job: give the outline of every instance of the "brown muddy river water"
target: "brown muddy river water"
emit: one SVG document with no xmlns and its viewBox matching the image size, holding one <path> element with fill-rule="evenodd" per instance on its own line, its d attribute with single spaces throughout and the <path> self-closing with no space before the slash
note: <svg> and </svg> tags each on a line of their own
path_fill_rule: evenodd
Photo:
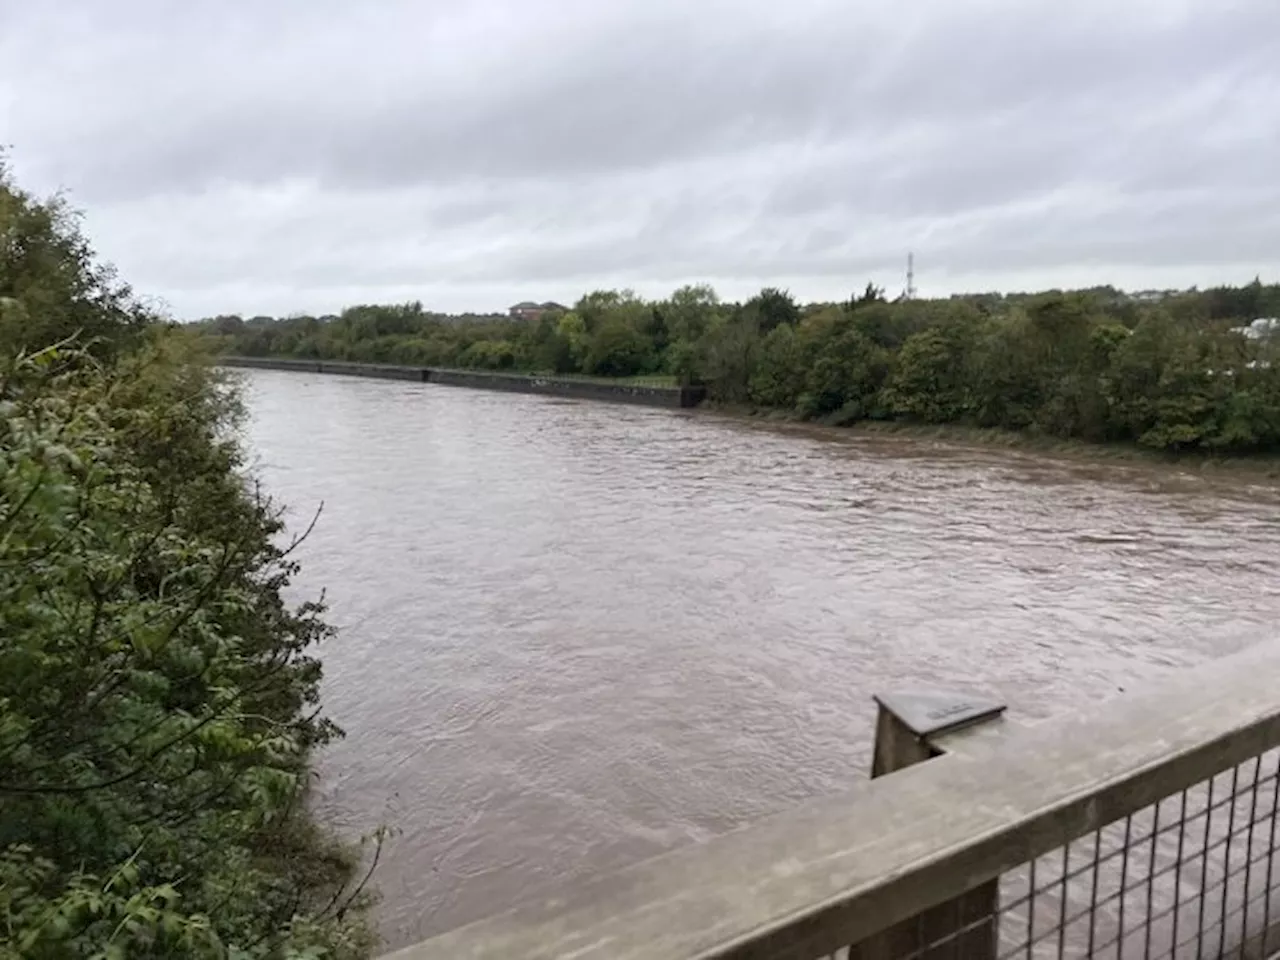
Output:
<svg viewBox="0 0 1280 960">
<path fill-rule="evenodd" d="M 320 757 L 319 809 L 342 829 L 357 834 L 385 823 L 398 828 L 378 872 L 381 925 L 392 948 L 527 900 L 582 885 L 591 876 L 849 787 L 868 771 L 875 693 L 923 683 L 1003 696 L 1014 716 L 1039 717 L 1115 695 L 1132 683 L 1237 650 L 1271 635 L 1280 611 L 1280 490 L 1255 480 L 1148 465 L 1085 462 L 908 439 L 779 428 L 711 415 L 290 372 L 244 371 L 252 416 L 248 431 L 260 478 L 300 527 L 323 502 L 323 517 L 303 549 L 299 599 L 325 589 L 340 636 L 324 649 L 326 707 L 349 735 Z"/>
</svg>

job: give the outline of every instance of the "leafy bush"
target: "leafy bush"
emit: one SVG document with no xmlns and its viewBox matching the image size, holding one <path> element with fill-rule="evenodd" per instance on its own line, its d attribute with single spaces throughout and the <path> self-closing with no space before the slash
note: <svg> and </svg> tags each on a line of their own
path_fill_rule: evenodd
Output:
<svg viewBox="0 0 1280 960">
<path fill-rule="evenodd" d="M 610 320 L 601 324 L 591 340 L 585 360 L 586 371 L 594 375 L 608 377 L 629 377 L 644 372 L 649 352 L 649 345 L 639 331 L 618 320 Z"/>
<path fill-rule="evenodd" d="M 154 323 L 97 269 L 58 206 L 45 208 L 0 179 L 0 234 L 10 246 L 0 265 L 0 289 L 8 292 L 0 326 L 0 534 L 0 957 L 361 957 L 373 948 L 353 853 L 323 835 L 305 814 L 309 751 L 341 734 L 318 708 L 320 666 L 309 651 L 330 634 L 317 604 L 288 607 L 280 595 L 296 572 L 276 508 L 245 479 L 236 430 L 241 411 L 236 392 L 179 333 Z M 20 347 L 34 336 L 62 336 L 60 343 L 33 352 Z M 82 327 L 95 333 L 89 341 L 70 335 Z M 42 259 L 14 253 L 43 248 Z"/>
</svg>

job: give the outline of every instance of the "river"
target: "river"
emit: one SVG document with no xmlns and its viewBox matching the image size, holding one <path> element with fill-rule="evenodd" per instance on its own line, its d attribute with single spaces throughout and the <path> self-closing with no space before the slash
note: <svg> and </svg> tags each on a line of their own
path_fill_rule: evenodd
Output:
<svg viewBox="0 0 1280 960">
<path fill-rule="evenodd" d="M 318 810 L 347 833 L 396 827 L 377 873 L 382 928 L 391 948 L 801 803 L 848 788 L 869 769 L 874 693 L 925 684 L 1006 698 L 1012 715 L 1031 718 L 1088 705 L 1163 672 L 1227 654 L 1271 635 L 1280 614 L 1280 490 L 1252 479 L 1142 463 L 1094 462 L 915 439 L 774 426 L 720 416 L 312 374 L 246 370 L 250 444 L 264 488 L 287 504 L 296 529 L 323 503 L 317 528 L 300 550 L 299 600 L 325 589 L 339 637 L 324 647 L 326 708 L 349 735 L 319 757 Z"/>
</svg>

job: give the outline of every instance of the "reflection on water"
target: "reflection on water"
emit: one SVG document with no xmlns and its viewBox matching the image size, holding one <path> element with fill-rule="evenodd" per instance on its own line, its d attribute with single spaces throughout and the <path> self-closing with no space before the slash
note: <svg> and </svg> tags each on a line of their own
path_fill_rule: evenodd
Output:
<svg viewBox="0 0 1280 960">
<path fill-rule="evenodd" d="M 384 929 L 391 947 L 581 882 L 584 878 L 849 786 L 868 769 L 874 692 L 922 682 L 1004 696 L 1016 716 L 1037 717 L 1096 700 L 1161 671 L 1229 653 L 1265 637 L 1280 610 L 1280 585 L 1271 574 L 1280 544 L 1280 491 L 1161 467 L 1076 462 L 913 440 L 761 426 L 707 415 L 420 385 L 257 370 L 246 374 L 253 416 L 249 434 L 267 489 L 288 503 L 299 527 L 323 501 L 323 518 L 302 551 L 304 591 L 325 589 L 340 636 L 324 650 L 327 707 L 349 736 L 321 757 L 320 809 L 356 834 L 386 821 L 401 830 L 378 873 Z"/>
</svg>

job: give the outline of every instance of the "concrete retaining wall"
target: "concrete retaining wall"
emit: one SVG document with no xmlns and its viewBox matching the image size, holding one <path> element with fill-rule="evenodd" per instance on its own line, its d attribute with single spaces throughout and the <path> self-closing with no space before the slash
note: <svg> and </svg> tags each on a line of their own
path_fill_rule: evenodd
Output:
<svg viewBox="0 0 1280 960">
<path fill-rule="evenodd" d="M 368 364 L 321 360 L 231 356 L 220 358 L 224 366 L 347 375 L 436 383 L 473 388 L 549 395 L 676 408 L 695 407 L 705 398 L 705 388 L 700 386 L 667 387 L 585 380 L 548 376 L 377 364 Z"/>
</svg>

